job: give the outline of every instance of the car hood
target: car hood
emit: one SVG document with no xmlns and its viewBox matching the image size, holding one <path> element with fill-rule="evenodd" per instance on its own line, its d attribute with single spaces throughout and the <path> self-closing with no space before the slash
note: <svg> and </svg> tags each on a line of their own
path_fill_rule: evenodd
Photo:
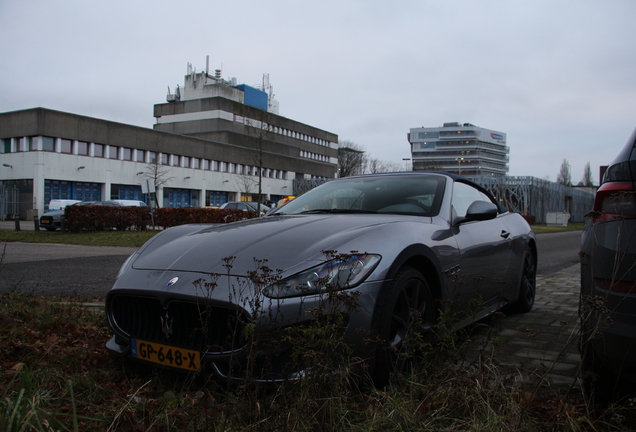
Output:
<svg viewBox="0 0 636 432">
<path fill-rule="evenodd" d="M 64 214 L 66 212 L 63 210 L 53 210 L 51 211 L 46 212 L 41 216 L 59 216 Z"/>
<path fill-rule="evenodd" d="M 347 248 L 356 246 L 350 241 L 363 237 L 373 231 L 374 237 L 385 226 L 404 222 L 400 216 L 366 215 L 304 215 L 300 216 L 277 216 L 258 218 L 234 223 L 209 226 L 192 226 L 193 231 L 186 234 L 164 239 L 159 235 L 156 242 L 152 241 L 140 251 L 131 266 L 136 269 L 195 272 L 227 274 L 228 270 L 226 263 L 231 260 L 230 274 L 244 275 L 257 269 L 255 260 L 268 260 L 264 265 L 273 270 L 294 273 L 326 259 L 323 251 L 336 250 L 341 253 L 352 252 Z M 430 222 L 430 218 L 417 217 L 418 222 Z M 371 249 L 359 252 L 377 252 Z"/>
</svg>

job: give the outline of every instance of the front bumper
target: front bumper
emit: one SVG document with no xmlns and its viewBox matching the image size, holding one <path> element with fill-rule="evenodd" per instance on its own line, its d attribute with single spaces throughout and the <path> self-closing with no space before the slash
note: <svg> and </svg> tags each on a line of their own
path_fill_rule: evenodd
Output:
<svg viewBox="0 0 636 432">
<path fill-rule="evenodd" d="M 239 302 L 221 301 L 218 287 L 213 296 L 204 297 L 145 290 L 112 289 L 107 298 L 106 307 L 108 321 L 115 333 L 105 346 L 117 354 L 132 356 L 130 342 L 132 338 L 198 351 L 201 355 L 202 370 L 210 370 L 221 379 L 242 379 L 249 378 L 261 381 L 273 381 L 291 379 L 306 375 L 311 361 L 306 355 L 310 350 L 315 355 L 325 355 L 329 349 L 336 356 L 365 356 L 372 348 L 364 343 L 371 330 L 375 300 L 383 282 L 366 282 L 350 291 L 355 293 L 355 308 L 345 303 L 347 291 L 340 291 L 338 296 L 317 295 L 277 300 L 265 298 L 256 300 L 247 295 Z"/>
</svg>

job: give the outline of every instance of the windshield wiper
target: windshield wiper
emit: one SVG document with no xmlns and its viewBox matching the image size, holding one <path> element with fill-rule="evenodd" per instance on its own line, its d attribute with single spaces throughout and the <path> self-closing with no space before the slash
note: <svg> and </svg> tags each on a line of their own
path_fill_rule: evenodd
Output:
<svg viewBox="0 0 636 432">
<path fill-rule="evenodd" d="M 302 214 L 357 214 L 372 214 L 378 212 L 368 210 L 352 209 L 341 209 L 335 208 L 333 209 L 314 209 L 301 212 L 299 213 Z"/>
</svg>

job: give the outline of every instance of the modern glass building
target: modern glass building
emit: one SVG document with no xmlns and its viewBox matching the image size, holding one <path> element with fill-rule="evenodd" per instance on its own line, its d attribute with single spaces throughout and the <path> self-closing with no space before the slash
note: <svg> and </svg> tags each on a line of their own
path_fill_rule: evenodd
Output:
<svg viewBox="0 0 636 432">
<path fill-rule="evenodd" d="M 441 127 L 427 127 L 411 128 L 408 137 L 411 148 L 411 152 L 414 170 L 424 170 L 445 171 L 459 174 L 468 177 L 477 177 L 487 175 L 506 175 L 509 170 L 509 148 L 506 144 L 506 133 L 482 128 L 469 123 L 454 123 L 446 123 Z"/>
</svg>

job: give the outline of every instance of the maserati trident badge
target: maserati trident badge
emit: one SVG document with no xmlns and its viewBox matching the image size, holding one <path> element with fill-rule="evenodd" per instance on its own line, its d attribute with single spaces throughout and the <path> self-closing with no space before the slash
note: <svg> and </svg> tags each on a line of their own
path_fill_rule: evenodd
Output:
<svg viewBox="0 0 636 432">
<path fill-rule="evenodd" d="M 168 312 L 166 310 L 165 317 L 160 317 L 161 323 L 161 330 L 164 335 L 167 339 L 169 339 L 173 331 L 173 322 L 174 318 L 169 318 Z"/>
</svg>

